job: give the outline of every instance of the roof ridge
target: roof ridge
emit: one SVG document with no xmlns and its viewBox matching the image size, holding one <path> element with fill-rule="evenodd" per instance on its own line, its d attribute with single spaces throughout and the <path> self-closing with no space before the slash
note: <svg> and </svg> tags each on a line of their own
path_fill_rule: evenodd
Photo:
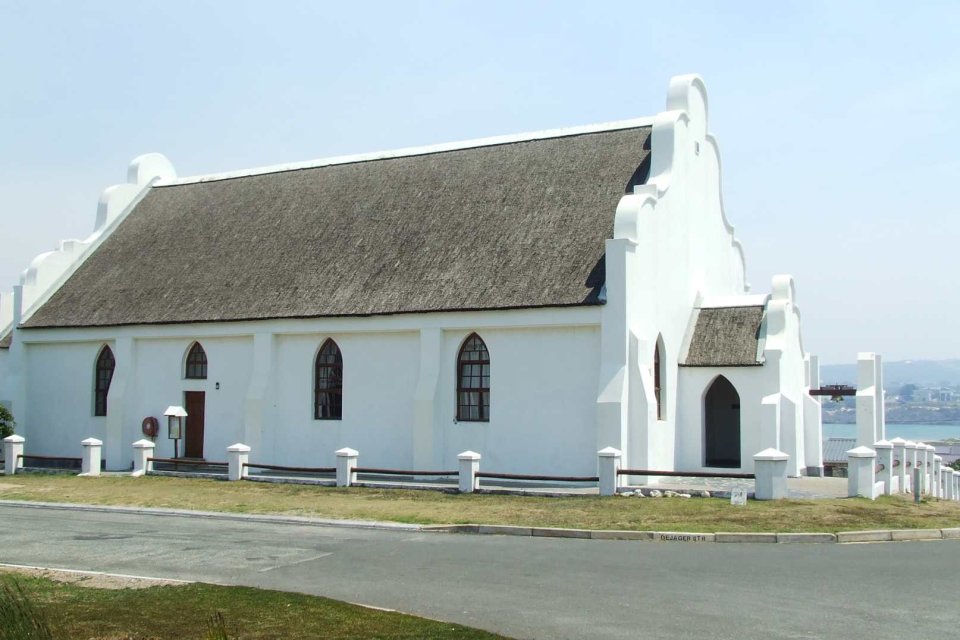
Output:
<svg viewBox="0 0 960 640">
<path fill-rule="evenodd" d="M 177 186 L 234 179 L 239 178 L 325 167 L 407 157 L 436 154 L 475 148 L 506 145 L 541 140 L 568 137 L 619 130 L 652 126 L 654 118 L 637 118 L 586 125 L 557 128 L 531 132 L 488 137 L 438 144 L 332 157 L 216 173 L 182 177 L 168 180 L 159 180 L 153 186 L 158 187 Z"/>
</svg>

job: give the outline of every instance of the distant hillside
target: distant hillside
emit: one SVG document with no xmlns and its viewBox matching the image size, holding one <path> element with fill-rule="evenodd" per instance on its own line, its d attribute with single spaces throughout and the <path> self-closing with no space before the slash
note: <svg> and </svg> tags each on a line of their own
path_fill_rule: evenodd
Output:
<svg viewBox="0 0 960 640">
<path fill-rule="evenodd" d="M 948 360 L 908 360 L 883 363 L 884 386 L 889 390 L 911 383 L 923 386 L 953 386 L 960 385 L 960 359 Z M 821 365 L 821 381 L 825 384 L 856 384 L 856 364 L 847 365 Z"/>
</svg>

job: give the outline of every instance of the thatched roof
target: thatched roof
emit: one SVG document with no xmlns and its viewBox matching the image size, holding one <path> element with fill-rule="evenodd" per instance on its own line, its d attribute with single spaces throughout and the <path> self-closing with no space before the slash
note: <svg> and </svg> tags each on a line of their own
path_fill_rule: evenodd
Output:
<svg viewBox="0 0 960 640">
<path fill-rule="evenodd" d="M 758 350 L 760 327 L 764 310 L 764 306 L 736 306 L 738 307 L 705 308 L 697 310 L 695 325 L 686 358 L 681 366 L 709 366 L 713 367 L 734 366 L 752 366 L 763 364 L 758 359 Z"/>
<path fill-rule="evenodd" d="M 70 327 L 498 309 L 598 304 L 604 277 L 604 240 L 612 237 L 615 209 L 623 193 L 648 177 L 650 127 L 637 127 L 213 180 L 153 187 L 111 234 L 52 297 L 24 323 L 25 327 Z"/>
</svg>

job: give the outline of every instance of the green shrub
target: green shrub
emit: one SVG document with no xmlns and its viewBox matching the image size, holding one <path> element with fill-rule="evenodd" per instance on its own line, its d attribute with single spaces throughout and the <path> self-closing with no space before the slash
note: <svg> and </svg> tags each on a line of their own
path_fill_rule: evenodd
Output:
<svg viewBox="0 0 960 640">
<path fill-rule="evenodd" d="M 0 582 L 0 640 L 53 640 L 54 636 L 44 616 L 34 605 L 15 579 L 9 579 Z"/>
<path fill-rule="evenodd" d="M 0 403 L 0 440 L 14 434 L 15 422 L 13 416 L 7 408 Z"/>
<path fill-rule="evenodd" d="M 217 611 L 212 617 L 208 619 L 207 634 L 204 640 L 230 640 L 229 636 L 226 629 L 226 624 L 224 616 L 221 611 Z"/>
</svg>

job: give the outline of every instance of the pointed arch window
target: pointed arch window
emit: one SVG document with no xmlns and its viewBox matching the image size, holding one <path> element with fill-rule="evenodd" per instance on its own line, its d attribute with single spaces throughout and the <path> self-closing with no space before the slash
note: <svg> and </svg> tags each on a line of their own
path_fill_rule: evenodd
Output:
<svg viewBox="0 0 960 640">
<path fill-rule="evenodd" d="M 457 404 L 457 421 L 469 421 L 488 422 L 490 409 L 490 358 L 486 345 L 477 334 L 473 332 L 464 342 L 458 355 Z"/>
<path fill-rule="evenodd" d="M 342 420 L 342 386 L 343 364 L 341 352 L 337 344 L 331 339 L 327 339 L 323 344 L 316 357 L 315 363 L 314 388 L 314 418 L 320 420 Z"/>
<path fill-rule="evenodd" d="M 207 379 L 207 369 L 208 363 L 205 351 L 199 342 L 195 342 L 188 353 L 185 366 L 185 378 L 190 379 Z"/>
<path fill-rule="evenodd" d="M 94 416 L 107 416 L 107 398 L 115 367 L 115 360 L 112 351 L 108 345 L 104 345 L 99 354 L 96 362 L 95 371 L 94 406 Z"/>
<path fill-rule="evenodd" d="M 666 417 L 664 397 L 664 383 L 665 375 L 663 355 L 663 341 L 661 335 L 657 340 L 655 347 L 654 360 L 654 392 L 656 403 L 656 414 L 658 420 L 664 420 Z"/>
</svg>

